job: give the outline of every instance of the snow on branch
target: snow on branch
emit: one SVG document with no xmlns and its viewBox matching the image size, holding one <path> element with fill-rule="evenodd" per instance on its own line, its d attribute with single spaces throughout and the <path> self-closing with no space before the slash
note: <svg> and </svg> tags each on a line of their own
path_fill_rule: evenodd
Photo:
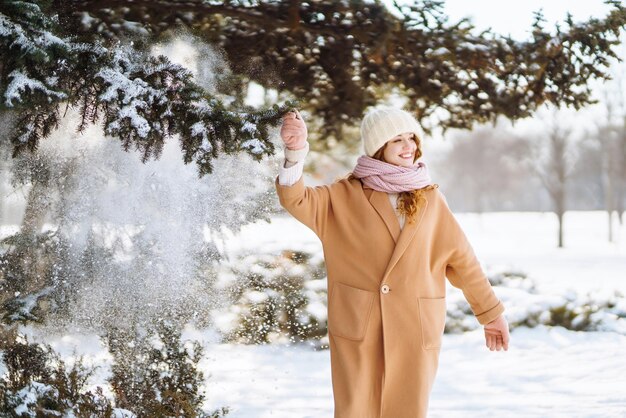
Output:
<svg viewBox="0 0 626 418">
<path fill-rule="evenodd" d="M 66 99 L 67 95 L 64 93 L 49 89 L 44 83 L 36 79 L 30 77 L 18 70 L 14 70 L 9 76 L 10 81 L 5 92 L 4 102 L 7 107 L 11 107 L 14 105 L 13 100 L 20 104 L 28 101 L 22 97 L 22 94 L 33 94 L 38 91 L 47 97 L 48 101 L 51 102 L 52 97 L 61 100 Z"/>
</svg>

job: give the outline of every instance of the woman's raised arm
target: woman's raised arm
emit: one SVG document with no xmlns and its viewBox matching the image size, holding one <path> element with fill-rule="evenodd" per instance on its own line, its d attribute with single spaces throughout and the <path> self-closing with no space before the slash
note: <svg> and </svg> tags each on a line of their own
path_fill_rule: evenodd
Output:
<svg viewBox="0 0 626 418">
<path fill-rule="evenodd" d="M 311 229 L 321 238 L 323 236 L 330 204 L 330 199 L 328 186 L 305 187 L 302 177 L 304 161 L 309 149 L 307 138 L 308 132 L 303 119 L 299 112 L 295 110 L 284 115 L 281 131 L 281 138 L 285 146 L 285 160 L 279 170 L 279 174 L 276 180 L 277 193 L 281 204 L 291 215 Z"/>
</svg>

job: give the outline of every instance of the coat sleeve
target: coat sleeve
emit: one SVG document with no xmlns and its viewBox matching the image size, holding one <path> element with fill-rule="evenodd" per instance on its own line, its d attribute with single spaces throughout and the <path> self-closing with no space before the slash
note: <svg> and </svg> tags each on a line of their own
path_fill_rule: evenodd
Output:
<svg viewBox="0 0 626 418">
<path fill-rule="evenodd" d="M 275 184 L 280 203 L 292 216 L 315 232 L 318 237 L 323 240 L 331 205 L 329 186 L 305 187 L 302 175 L 299 180 L 294 184 L 290 186 L 280 184 L 278 176 L 275 181 Z"/>
<path fill-rule="evenodd" d="M 447 257 L 445 275 L 453 286 L 461 289 L 479 323 L 484 325 L 494 320 L 503 313 L 504 307 L 495 294 L 464 232 L 448 206 L 445 197 L 441 194 L 443 203 L 441 207 L 443 224 L 442 229 L 442 239 Z"/>
</svg>

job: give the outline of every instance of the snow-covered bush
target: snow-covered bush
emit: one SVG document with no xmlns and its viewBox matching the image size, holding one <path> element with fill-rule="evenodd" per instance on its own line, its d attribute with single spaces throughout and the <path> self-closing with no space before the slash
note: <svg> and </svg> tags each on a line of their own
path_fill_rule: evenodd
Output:
<svg viewBox="0 0 626 418">
<path fill-rule="evenodd" d="M 626 304 L 624 304 L 624 296 L 618 292 L 607 295 L 590 294 L 582 295 L 570 292 L 557 299 L 539 301 L 538 305 L 523 318 L 516 319 L 513 325 L 518 326 L 522 325 L 531 327 L 540 324 L 554 326 L 561 326 L 568 329 L 582 331 L 612 331 L 626 333 Z"/>
<path fill-rule="evenodd" d="M 497 295 L 503 302 L 506 308 L 505 315 L 512 329 L 520 326 L 533 327 L 540 325 L 559 326 L 572 330 L 583 331 L 612 331 L 626 334 L 626 301 L 620 292 L 595 292 L 583 294 L 570 289 L 554 294 L 539 291 L 535 282 L 524 273 L 505 270 L 487 271 L 488 277 Z M 459 290 L 449 286 L 448 291 L 448 310 L 446 326 L 446 332 L 453 333 L 468 331 L 478 328 L 479 324 L 475 319 L 469 305 Z"/>
<path fill-rule="evenodd" d="M 43 232 L 30 235 L 20 232 L 0 240 L 0 246 L 7 250 L 0 255 L 0 328 L 8 329 L 15 328 L 17 324 L 38 323 L 49 322 L 58 326 L 63 323 L 74 322 L 97 331 L 103 320 L 102 316 L 95 320 L 91 318 L 78 318 L 74 311 L 74 305 L 83 294 L 91 292 L 95 284 L 102 281 L 111 282 L 110 277 L 117 277 L 123 274 L 124 265 L 114 261 L 114 250 L 97 243 L 94 234 L 88 234 L 86 247 L 80 251 L 75 250 L 70 236 L 57 230 Z M 98 293 L 103 299 L 107 294 Z"/>
<path fill-rule="evenodd" d="M 115 396 L 117 406 L 130 409 L 140 417 L 215 418 L 225 416 L 228 412 L 228 408 L 222 408 L 209 414 L 202 411 L 201 406 L 205 398 L 202 390 L 203 374 L 197 367 L 203 352 L 199 343 L 193 342 L 187 345 L 182 341 L 178 327 L 165 321 L 161 321 L 152 328 L 143 330 L 136 326 L 125 328 L 110 329 L 105 339 L 114 360 L 111 370 L 112 374 L 109 380 Z"/>
<path fill-rule="evenodd" d="M 49 231 L 36 234 L 28 234 L 18 233 L 0 240 L 0 245 L 7 249 L 0 254 L 0 315 L 3 323 L 8 324 L 28 321 L 41 322 L 45 316 L 46 308 L 50 304 L 46 302 L 49 297 L 55 283 L 56 275 L 68 243 L 61 237 Z"/>
<path fill-rule="evenodd" d="M 210 413 L 204 412 L 201 407 L 205 397 L 202 392 L 203 374 L 196 367 L 202 356 L 202 348 L 197 342 L 183 343 L 178 328 L 163 322 L 143 333 L 134 328 L 111 330 L 107 338 L 107 344 L 114 360 L 111 370 L 112 374 L 108 382 L 113 390 L 114 399 L 109 399 L 100 386 L 90 390 L 89 382 L 96 369 L 85 366 L 81 356 L 69 367 L 49 345 L 36 344 L 17 340 L 6 346 L 0 364 L 5 372 L 0 379 L 0 417 L 16 417 L 113 418 L 174 418 L 223 418 L 229 411 L 224 407 Z"/>
<path fill-rule="evenodd" d="M 230 295 L 232 302 L 227 312 L 220 312 L 216 316 L 229 317 L 233 320 L 224 326 L 225 341 L 258 344 L 276 342 L 300 342 L 309 341 L 316 345 L 323 345 L 327 333 L 326 316 L 326 284 L 325 267 L 322 260 L 302 251 L 292 251 L 286 250 L 279 254 L 255 254 L 239 256 L 231 265 L 226 267 L 227 272 L 221 275 L 222 279 L 227 277 L 225 286 L 226 294 Z M 215 323 L 221 324 L 216 318 Z"/>
<path fill-rule="evenodd" d="M 0 380 L 0 417 L 40 417 L 47 416 L 72 417 L 111 417 L 115 413 L 119 416 L 131 416 L 113 408 L 110 401 L 104 396 L 102 388 L 98 387 L 93 392 L 86 390 L 88 380 L 95 370 L 85 366 L 81 357 L 69 368 L 49 346 L 19 341 L 15 341 L 4 350 L 3 359 L 7 372 Z"/>
<path fill-rule="evenodd" d="M 325 269 L 322 255 L 298 251 L 285 251 L 281 254 L 244 254 L 223 265 L 218 280 L 232 298 L 232 302 L 227 308 L 214 313 L 214 321 L 224 334 L 227 341 L 251 344 L 259 343 L 311 341 L 316 347 L 325 347 L 328 339 L 326 326 L 327 302 Z M 506 307 L 505 315 L 512 329 L 521 326 L 533 327 L 538 325 L 557 326 L 580 331 L 613 331 L 626 334 L 626 299 L 618 292 L 583 294 L 570 290 L 555 294 L 540 292 L 535 281 L 524 272 L 497 267 L 487 269 L 486 273 L 496 293 Z M 446 333 L 457 333 L 474 330 L 480 326 L 461 291 L 448 284 Z"/>
</svg>

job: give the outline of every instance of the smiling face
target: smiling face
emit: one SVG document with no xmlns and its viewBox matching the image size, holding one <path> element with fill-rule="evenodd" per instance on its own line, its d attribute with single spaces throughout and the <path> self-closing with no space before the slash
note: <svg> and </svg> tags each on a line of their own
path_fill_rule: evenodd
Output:
<svg viewBox="0 0 626 418">
<path fill-rule="evenodd" d="M 416 158 L 417 144 L 414 138 L 414 133 L 408 132 L 396 136 L 387 142 L 384 147 L 383 154 L 384 161 L 388 163 L 397 165 L 399 166 L 408 167 L 412 166 Z"/>
</svg>

